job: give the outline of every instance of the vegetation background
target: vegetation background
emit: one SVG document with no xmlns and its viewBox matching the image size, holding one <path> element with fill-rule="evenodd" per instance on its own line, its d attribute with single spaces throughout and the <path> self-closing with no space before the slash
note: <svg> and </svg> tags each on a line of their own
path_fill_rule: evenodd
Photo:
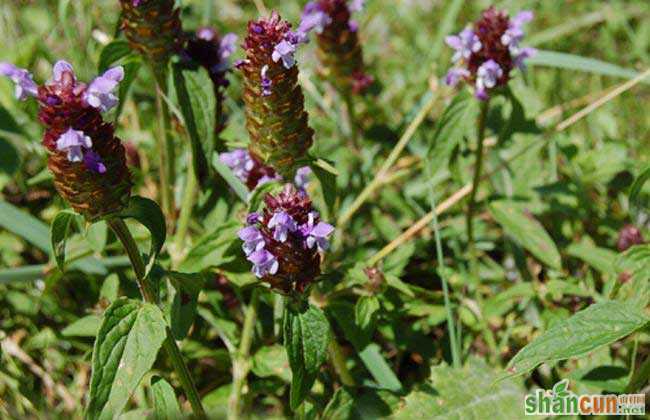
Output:
<svg viewBox="0 0 650 420">
<path fill-rule="evenodd" d="M 371 182 L 376 187 L 344 226 L 338 223 L 335 243 L 314 299 L 325 309 L 355 386 L 342 388 L 330 363 L 323 367 L 302 415 L 329 418 L 431 418 L 523 417 L 523 396 L 529 388 L 546 388 L 567 377 L 574 392 L 647 391 L 650 349 L 646 311 L 650 274 L 650 248 L 644 244 L 623 253 L 616 248 L 621 228 L 632 223 L 648 238 L 650 188 L 641 181 L 650 156 L 649 78 L 631 87 L 624 84 L 650 67 L 650 8 L 647 1 L 500 1 L 495 4 L 512 12 L 530 8 L 535 14 L 524 43 L 543 50 L 524 77 L 518 74 L 510 84 L 513 99 L 495 99 L 488 119 L 489 141 L 476 221 L 476 244 L 480 252 L 480 283 L 469 275 L 463 189 L 471 180 L 476 145 L 475 120 L 447 108 L 456 92 L 440 82 L 450 65 L 451 50 L 443 44 L 444 36 L 460 30 L 490 4 L 486 1 L 370 0 L 359 18 L 365 59 L 380 86 L 367 100 L 358 102 L 358 121 L 363 130 L 360 157 L 349 151 L 346 107 L 333 90 L 318 77 L 313 42 L 300 50 L 298 61 L 315 143 L 310 153 L 335 165 L 338 205 L 330 209 L 318 193 L 316 204 L 333 224 Z M 80 228 L 67 242 L 68 269 L 61 273 L 52 258 L 49 225 L 65 204 L 56 193 L 46 169 L 35 103 L 17 103 L 10 82 L 0 82 L 0 418 L 82 418 L 88 392 L 91 350 L 103 310 L 120 294 L 139 296 L 123 249 L 102 223 Z M 190 311 L 195 322 L 180 345 L 210 416 L 224 417 L 232 385 L 232 346 L 237 346 L 254 279 L 232 256 L 245 207 L 222 181 L 199 196 L 185 242 L 168 241 L 160 264 L 227 275 L 227 285 L 210 278 Z M 31 69 L 37 80 L 48 80 L 52 63 L 62 58 L 72 63 L 82 81 L 95 77 L 103 48 L 113 40 L 120 11 L 117 0 L 0 1 L 0 59 Z M 290 372 L 277 326 L 274 294 L 261 293 L 244 398 L 245 412 L 257 417 L 291 417 L 287 401 Z M 156 123 L 154 81 L 143 66 L 126 97 L 116 125 L 118 136 L 134 146 L 136 193 L 156 198 Z M 247 21 L 274 9 L 291 22 L 298 23 L 303 1 L 183 0 L 181 4 L 184 30 L 210 25 L 243 38 Z M 225 105 L 230 119 L 222 137 L 228 148 L 246 145 L 240 74 L 232 72 Z M 122 419 L 151 414 L 151 375 L 166 375 L 166 361 L 161 359 L 135 392 Z M 453 365 L 441 278 L 448 280 L 463 367 Z M 439 221 L 444 267 L 436 256 L 435 226 L 426 215 L 439 203 L 447 203 Z M 181 200 L 189 148 L 177 137 L 179 177 L 176 192 Z M 387 172 L 378 171 L 401 137 L 409 143 Z M 569 118 L 623 84 L 621 89 L 582 119 Z M 146 248 L 148 232 L 133 224 L 137 240 Z M 413 235 L 399 236 L 425 217 L 423 228 Z M 538 347 L 513 359 L 522 348 L 533 343 Z M 378 271 L 363 272 L 368 262 L 377 263 Z M 497 382 L 509 373 L 522 374 Z"/>
</svg>

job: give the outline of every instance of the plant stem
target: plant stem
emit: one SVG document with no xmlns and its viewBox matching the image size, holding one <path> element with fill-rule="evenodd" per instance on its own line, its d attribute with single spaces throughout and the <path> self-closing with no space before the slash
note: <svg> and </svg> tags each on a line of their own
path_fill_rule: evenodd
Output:
<svg viewBox="0 0 650 420">
<path fill-rule="evenodd" d="M 167 79 L 165 70 L 154 69 L 153 71 L 157 85 L 156 96 L 156 102 L 160 126 L 160 133 L 157 138 L 158 142 L 160 189 L 161 202 L 162 208 L 169 226 L 173 225 L 175 218 L 174 191 L 175 179 L 175 154 L 172 136 L 171 135 L 171 124 L 169 108 L 164 98 L 166 94 Z"/>
<path fill-rule="evenodd" d="M 187 178 L 180 209 L 180 213 L 175 235 L 175 248 L 178 253 L 182 249 L 188 229 L 190 220 L 196 197 L 198 184 L 194 171 L 191 157 L 190 156 L 186 176 Z"/>
<path fill-rule="evenodd" d="M 358 151 L 360 149 L 359 140 L 359 129 L 356 118 L 355 106 L 351 94 L 348 92 L 342 94 L 346 106 L 348 119 L 348 123 L 350 127 L 350 131 L 351 141 L 353 148 Z"/>
<path fill-rule="evenodd" d="M 130 260 L 136 276 L 137 283 L 144 300 L 148 303 L 157 305 L 158 301 L 156 294 L 147 280 L 145 265 L 136 243 L 128 228 L 122 219 L 115 218 L 108 220 L 108 224 L 123 245 Z M 201 403 L 199 395 L 193 380 L 191 374 L 184 361 L 181 353 L 176 343 L 172 337 L 169 327 L 167 327 L 167 335 L 163 344 L 163 348 L 170 360 L 179 378 L 179 380 L 192 407 L 194 414 L 199 418 L 203 419 L 207 418 Z"/>
<path fill-rule="evenodd" d="M 489 101 L 485 101 L 481 103 L 481 109 L 477 124 L 478 126 L 478 134 L 476 156 L 476 162 L 474 168 L 473 180 L 468 203 L 468 207 L 466 215 L 466 222 L 468 246 L 470 261 L 470 272 L 477 283 L 479 279 L 477 256 L 474 238 L 473 220 L 476 206 L 476 199 L 478 187 L 480 183 L 483 161 L 484 139 L 485 134 L 487 114 L 489 105 Z"/>
<path fill-rule="evenodd" d="M 346 365 L 345 357 L 336 339 L 336 337 L 332 337 L 331 341 L 330 339 L 329 350 L 330 356 L 335 370 L 340 378 L 342 383 L 346 386 L 355 386 L 355 382 L 353 378 Z"/>
<path fill-rule="evenodd" d="M 249 355 L 254 333 L 254 328 L 257 317 L 257 306 L 259 298 L 259 289 L 253 289 L 252 293 L 251 300 L 246 311 L 242 333 L 239 349 L 237 353 L 233 358 L 233 378 L 232 391 L 228 403 L 228 420 L 237 420 L 241 418 L 241 398 L 243 389 L 246 384 L 246 380 L 250 367 Z"/>
</svg>

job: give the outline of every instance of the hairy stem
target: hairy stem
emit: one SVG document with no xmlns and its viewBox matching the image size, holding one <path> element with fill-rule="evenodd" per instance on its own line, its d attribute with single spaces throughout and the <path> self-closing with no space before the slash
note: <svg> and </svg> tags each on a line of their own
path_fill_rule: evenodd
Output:
<svg viewBox="0 0 650 420">
<path fill-rule="evenodd" d="M 237 354 L 233 356 L 233 381 L 231 394 L 228 403 L 228 420 L 237 420 L 241 418 L 242 405 L 241 400 L 243 390 L 246 385 L 246 378 L 250 369 L 250 364 L 249 355 L 254 333 L 254 328 L 257 317 L 257 306 L 259 298 L 259 290 L 255 288 L 252 292 L 251 300 L 246 311 L 242 333 L 240 344 Z"/>
<path fill-rule="evenodd" d="M 169 108 L 164 97 L 167 94 L 166 71 L 153 69 L 157 87 L 156 94 L 156 102 L 160 126 L 160 133 L 157 139 L 158 143 L 160 188 L 161 206 L 168 222 L 168 227 L 172 225 L 175 218 L 174 189 L 175 181 L 175 154 L 172 135 L 171 137 L 171 122 Z"/>
<path fill-rule="evenodd" d="M 118 218 L 108 219 L 108 224 L 123 245 L 130 260 L 136 276 L 137 283 L 144 300 L 149 303 L 157 304 L 158 300 L 156 294 L 147 280 L 145 265 L 137 245 L 124 221 Z M 170 360 L 179 378 L 179 380 L 192 407 L 194 414 L 199 418 L 203 419 L 207 418 L 205 412 L 201 403 L 199 395 L 189 370 L 176 343 L 172 337 L 169 327 L 167 327 L 167 335 L 162 347 Z"/>
</svg>

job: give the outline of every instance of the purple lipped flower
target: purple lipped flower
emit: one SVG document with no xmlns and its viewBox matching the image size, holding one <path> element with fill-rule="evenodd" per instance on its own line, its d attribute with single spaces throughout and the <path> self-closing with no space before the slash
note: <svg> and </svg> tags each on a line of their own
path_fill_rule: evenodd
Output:
<svg viewBox="0 0 650 420">
<path fill-rule="evenodd" d="M 348 29 L 352 32 L 357 32 L 359 28 L 359 24 L 357 20 L 351 19 L 348 23 Z"/>
<path fill-rule="evenodd" d="M 233 33 L 228 33 L 224 35 L 220 42 L 219 49 L 219 53 L 221 60 L 225 60 L 229 58 L 235 51 L 237 47 L 236 42 L 237 44 L 238 37 Z"/>
<path fill-rule="evenodd" d="M 15 97 L 21 101 L 26 99 L 30 96 L 35 97 L 38 95 L 38 87 L 34 81 L 31 74 L 26 70 L 6 62 L 0 62 L 0 75 L 10 78 L 15 85 Z"/>
<path fill-rule="evenodd" d="M 308 187 L 309 181 L 309 177 L 312 172 L 311 168 L 309 166 L 305 166 L 298 169 L 294 178 L 294 182 L 296 186 L 300 189 L 304 190 Z"/>
<path fill-rule="evenodd" d="M 262 250 L 265 246 L 265 242 L 261 232 L 257 227 L 253 226 L 247 226 L 239 230 L 238 235 L 241 240 L 244 241 L 242 248 L 247 256 L 248 256 L 254 252 Z"/>
<path fill-rule="evenodd" d="M 56 146 L 57 150 L 67 152 L 67 159 L 71 162 L 79 162 L 83 161 L 84 153 L 84 149 L 90 149 L 92 146 L 92 141 L 90 137 L 85 135 L 83 131 L 75 130 L 70 128 L 57 139 Z"/>
<path fill-rule="evenodd" d="M 279 266 L 277 258 L 271 253 L 265 249 L 261 249 L 252 253 L 248 256 L 248 260 L 253 263 L 252 271 L 256 277 L 261 278 L 268 274 L 273 275 L 277 273 Z"/>
<path fill-rule="evenodd" d="M 274 48 L 272 55 L 272 60 L 277 63 L 281 60 L 283 65 L 286 69 L 290 69 L 295 63 L 295 59 L 294 55 L 296 50 L 296 45 L 286 40 L 281 40 Z"/>
<path fill-rule="evenodd" d="M 106 173 L 107 169 L 103 161 L 98 153 L 93 150 L 87 150 L 84 154 L 83 161 L 86 168 L 97 173 L 102 174 Z"/>
<path fill-rule="evenodd" d="M 272 85 L 272 80 L 268 77 L 267 73 L 269 68 L 268 65 L 264 65 L 261 70 L 260 74 L 261 78 L 262 96 L 270 96 L 272 93 L 271 89 Z"/>
<path fill-rule="evenodd" d="M 284 211 L 279 211 L 274 214 L 269 221 L 267 225 L 269 229 L 273 229 L 273 238 L 280 242 L 286 242 L 289 232 L 295 232 L 298 228 L 298 227 L 295 221 L 289 214 Z"/>
<path fill-rule="evenodd" d="M 84 98 L 89 105 L 100 110 L 102 112 L 106 112 L 118 104 L 119 100 L 113 93 L 120 81 L 122 81 L 124 77 L 124 70 L 122 66 L 119 66 L 109 69 L 100 76 L 91 81 L 84 93 Z"/>
<path fill-rule="evenodd" d="M 463 59 L 468 59 L 472 53 L 478 52 L 481 49 L 482 45 L 478 37 L 470 28 L 466 28 L 457 35 L 453 35 L 445 37 L 445 42 L 456 51 L 452 58 L 452 62 L 457 62 Z"/>
<path fill-rule="evenodd" d="M 351 0 L 348 7 L 349 11 L 352 13 L 358 12 L 362 11 L 365 5 L 365 0 Z"/>
<path fill-rule="evenodd" d="M 508 28 L 501 37 L 501 41 L 503 45 L 516 47 L 524 36 L 523 26 L 527 23 L 533 19 L 534 15 L 532 11 L 522 11 L 514 17 L 509 20 Z"/>
<path fill-rule="evenodd" d="M 451 68 L 448 72 L 445 78 L 445 83 L 449 86 L 454 86 L 462 79 L 470 76 L 470 72 L 464 68 Z"/>
<path fill-rule="evenodd" d="M 484 100 L 488 99 L 487 90 L 496 86 L 498 79 L 502 77 L 503 71 L 496 61 L 490 59 L 484 63 L 478 68 L 476 78 L 476 94 L 477 98 Z"/>
<path fill-rule="evenodd" d="M 217 35 L 217 33 L 215 29 L 210 27 L 200 27 L 196 32 L 196 36 L 200 39 L 206 41 L 212 41 Z"/>
<path fill-rule="evenodd" d="M 250 213 L 249 213 L 246 219 L 246 223 L 249 225 L 253 225 L 261 221 L 262 219 L 262 217 L 260 213 L 256 212 L 252 212 Z"/>
<path fill-rule="evenodd" d="M 316 245 L 318 250 L 323 251 L 327 250 L 329 247 L 329 236 L 334 232 L 334 227 L 327 223 L 320 221 L 315 224 L 315 220 L 318 216 L 318 213 L 314 212 L 310 212 L 308 216 L 308 221 L 299 228 L 305 239 L 305 246 L 312 249 Z"/>
<path fill-rule="evenodd" d="M 263 175 L 258 181 L 256 185 L 256 188 L 267 183 L 280 180 L 283 178 L 277 174 L 274 176 Z"/>
<path fill-rule="evenodd" d="M 525 60 L 532 57 L 536 55 L 537 49 L 530 47 L 525 47 L 520 49 L 517 47 L 514 51 L 510 50 L 514 53 L 514 60 L 513 62 L 516 67 L 523 71 L 526 67 Z"/>
<path fill-rule="evenodd" d="M 314 1 L 307 3 L 303 11 L 300 24 L 297 31 L 306 34 L 313 30 L 318 34 L 322 33 L 325 27 L 332 23 L 332 18 L 322 10 L 317 2 Z"/>
<path fill-rule="evenodd" d="M 233 172 L 241 181 L 246 182 L 249 172 L 254 168 L 254 163 L 248 152 L 244 149 L 236 149 L 231 152 L 225 152 L 220 154 L 219 157 L 220 161 L 230 168 Z"/>
<path fill-rule="evenodd" d="M 64 60 L 58 60 L 54 65 L 52 71 L 53 76 L 52 79 L 53 82 L 61 82 L 64 73 L 70 73 L 75 80 L 75 75 L 73 67 L 70 63 Z"/>
</svg>

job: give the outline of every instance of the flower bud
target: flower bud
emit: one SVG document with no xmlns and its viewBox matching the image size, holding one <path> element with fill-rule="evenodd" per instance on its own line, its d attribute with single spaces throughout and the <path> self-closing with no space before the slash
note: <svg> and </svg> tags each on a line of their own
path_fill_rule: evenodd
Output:
<svg viewBox="0 0 650 420">
<path fill-rule="evenodd" d="M 122 28 L 131 46 L 154 63 L 165 63 L 171 55 L 179 51 L 182 37 L 181 22 L 179 16 L 179 10 L 174 8 L 174 0 L 120 0 L 122 11 Z"/>
<path fill-rule="evenodd" d="M 315 0 L 310 2 L 305 6 L 298 32 L 308 33 L 313 30 L 317 35 L 318 49 L 317 53 L 322 65 L 321 73 L 325 78 L 330 80 L 340 92 L 351 91 L 356 94 L 361 94 L 373 83 L 374 79 L 365 73 L 361 46 L 358 37 L 358 25 L 351 17 L 352 12 L 359 11 L 363 8 L 363 1 L 359 0 L 348 1 L 344 0 Z"/>
<path fill-rule="evenodd" d="M 291 184 L 286 184 L 282 192 L 276 196 L 268 195 L 264 198 L 265 207 L 262 213 L 251 213 L 247 218 L 247 226 L 240 230 L 239 237 L 244 241 L 243 248 L 248 260 L 253 264 L 252 272 L 259 278 L 268 283 L 279 292 L 287 294 L 296 293 L 304 293 L 308 286 L 313 283 L 320 274 L 320 258 L 319 251 L 325 251 L 329 246 L 329 238 L 334 230 L 333 226 L 321 221 L 319 215 L 312 207 L 312 203 L 306 192 L 297 189 Z"/>
<path fill-rule="evenodd" d="M 87 84 L 78 81 L 71 65 L 63 60 L 53 65 L 53 78 L 42 86 L 36 85 L 27 71 L 6 63 L 0 63 L 0 74 L 8 76 L 21 88 L 16 95 L 23 99 L 25 91 L 39 101 L 39 119 L 46 127 L 43 144 L 49 152 L 48 166 L 54 176 L 54 185 L 63 198 L 79 213 L 91 222 L 121 210 L 128 202 L 132 185 L 129 171 L 126 166 L 125 150 L 120 141 L 114 134 L 114 127 L 103 120 L 101 113 L 117 105 L 118 99 L 113 93 L 124 76 L 123 69 L 119 67 L 110 69 Z M 17 74 L 22 77 L 11 77 Z"/>
<path fill-rule="evenodd" d="M 617 247 L 620 252 L 624 252 L 625 251 L 633 246 L 638 245 L 645 243 L 645 241 L 641 232 L 636 226 L 630 224 L 625 226 L 620 230 L 619 235 L 617 242 Z"/>
<path fill-rule="evenodd" d="M 296 170 L 300 160 L 304 158 L 313 141 L 313 131 L 308 125 L 308 115 L 304 108 L 304 98 L 301 88 L 298 84 L 298 69 L 295 62 L 294 54 L 299 44 L 307 41 L 301 33 L 290 31 L 290 24 L 282 20 L 275 11 L 271 17 L 249 22 L 248 27 L 248 34 L 244 42 L 246 58 L 236 65 L 244 74 L 244 92 L 243 97 L 246 108 L 246 126 L 250 136 L 250 152 L 264 163 L 286 178 L 291 178 Z"/>
<path fill-rule="evenodd" d="M 453 86 L 462 81 L 474 86 L 476 97 L 481 100 L 487 100 L 491 90 L 507 84 L 509 80 L 511 71 L 515 68 L 525 69 L 525 60 L 535 54 L 536 50 L 526 47 L 522 48 L 519 44 L 524 35 L 523 26 L 533 18 L 533 13 L 529 11 L 522 11 L 511 19 L 506 12 L 491 7 L 482 12 L 481 18 L 471 27 L 467 27 L 457 35 L 446 37 L 446 43 L 455 50 L 452 60 L 455 65 L 446 75 L 446 84 Z"/>
<path fill-rule="evenodd" d="M 229 58 L 236 49 L 237 36 L 230 32 L 221 38 L 213 28 L 205 27 L 199 29 L 193 34 L 189 35 L 186 46 L 184 51 L 185 55 L 207 70 L 213 83 L 213 88 L 216 100 L 216 134 L 220 133 L 223 129 L 225 124 L 225 117 L 223 114 L 224 90 L 230 84 L 226 76 L 230 69 L 230 62 Z"/>
</svg>

